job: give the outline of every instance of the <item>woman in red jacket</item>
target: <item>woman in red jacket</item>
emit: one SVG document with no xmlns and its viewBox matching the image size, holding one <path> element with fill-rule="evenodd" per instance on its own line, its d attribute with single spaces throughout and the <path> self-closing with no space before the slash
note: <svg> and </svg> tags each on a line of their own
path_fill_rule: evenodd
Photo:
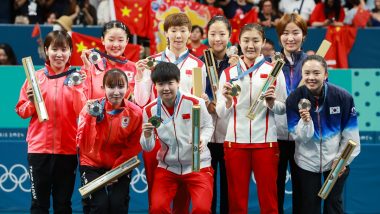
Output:
<svg viewBox="0 0 380 214">
<path fill-rule="evenodd" d="M 70 37 L 66 32 L 60 31 L 53 31 L 48 34 L 44 42 L 44 48 L 47 60 L 44 67 L 35 73 L 46 108 L 49 120 L 43 122 L 39 122 L 34 100 L 34 94 L 31 86 L 26 81 L 21 89 L 19 101 L 16 106 L 16 111 L 19 116 L 25 119 L 31 117 L 26 140 L 28 144 L 28 160 L 31 185 L 31 213 L 48 213 L 50 206 L 50 196 L 52 194 L 54 213 L 71 213 L 71 199 L 74 187 L 77 162 L 76 151 L 76 143 L 75 138 L 77 130 L 77 117 L 85 102 L 85 99 L 82 88 L 82 84 L 74 85 L 70 79 L 70 75 L 76 71 L 70 68 L 69 60 L 72 52 L 72 41 Z"/>
<path fill-rule="evenodd" d="M 124 98 L 128 90 L 128 80 L 127 75 L 121 70 L 116 68 L 105 72 L 102 88 L 105 92 L 105 97 L 90 101 L 84 106 L 80 115 L 77 137 L 77 142 L 79 146 L 80 164 L 80 168 L 82 184 L 85 184 L 94 180 L 106 172 L 116 167 L 136 155 L 142 150 L 139 141 L 142 129 L 142 115 L 141 108 Z M 121 177 L 116 181 L 92 193 L 90 197 L 85 200 L 84 213 L 128 213 L 129 195 L 129 186 L 131 179 L 131 173 Z M 91 109 L 95 102 L 100 104 L 102 110 L 100 115 L 95 116 Z"/>
</svg>

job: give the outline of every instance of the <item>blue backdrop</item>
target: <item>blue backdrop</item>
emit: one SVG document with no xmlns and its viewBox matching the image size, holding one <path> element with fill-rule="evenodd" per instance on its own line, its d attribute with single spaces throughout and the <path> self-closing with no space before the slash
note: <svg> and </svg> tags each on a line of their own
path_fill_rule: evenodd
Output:
<svg viewBox="0 0 380 214">
<path fill-rule="evenodd" d="M 354 69 L 350 70 L 329 70 L 329 81 L 337 84 L 345 88 L 354 95 L 356 106 L 358 112 L 362 146 L 361 154 L 357 157 L 351 166 L 352 170 L 347 182 L 344 195 L 345 209 L 346 213 L 380 213 L 379 201 L 380 197 L 380 162 L 377 158 L 380 153 L 380 122 L 380 89 L 377 85 L 380 81 L 380 69 Z M 26 159 L 27 147 L 25 140 L 28 121 L 20 119 L 13 110 L 17 102 L 21 86 L 25 80 L 25 74 L 21 66 L 0 66 L 0 79 L 3 83 L 0 84 L 1 98 L 0 113 L 1 117 L 0 124 L 0 212 L 8 211 L 27 212 L 30 205 L 30 183 L 27 171 L 27 163 Z M 133 177 L 131 185 L 131 191 L 130 212 L 136 212 L 147 213 L 147 188 L 144 169 L 142 165 L 133 171 Z M 253 178 L 250 190 L 249 210 L 259 212 L 255 186 Z M 285 208 L 290 214 L 291 206 L 291 184 L 289 175 L 287 179 L 285 204 Z M 78 181 L 72 201 L 74 211 L 81 212 L 81 202 L 78 190 Z"/>
</svg>

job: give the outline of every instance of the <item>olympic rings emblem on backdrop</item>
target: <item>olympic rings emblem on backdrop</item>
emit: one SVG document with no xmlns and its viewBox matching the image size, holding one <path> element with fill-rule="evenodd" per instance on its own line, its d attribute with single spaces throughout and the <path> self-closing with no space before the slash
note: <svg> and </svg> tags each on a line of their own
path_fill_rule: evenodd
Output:
<svg viewBox="0 0 380 214">
<path fill-rule="evenodd" d="M 29 181 L 29 174 L 27 169 L 21 164 L 17 164 L 13 165 L 8 171 L 8 168 L 2 164 L 0 164 L 0 170 L 5 171 L 1 174 L 0 179 L 0 189 L 5 192 L 12 192 L 17 189 L 18 186 L 23 192 L 30 192 L 30 188 L 24 186 L 26 182 L 26 184 L 30 184 Z M 21 174 L 20 172 L 21 169 Z"/>
<path fill-rule="evenodd" d="M 139 168 L 136 168 L 134 169 L 135 173 L 132 173 L 132 178 L 130 184 L 133 190 L 137 193 L 143 193 L 147 191 L 148 187 L 147 181 L 145 173 L 145 168 L 141 169 L 141 172 Z"/>
<path fill-rule="evenodd" d="M 285 183 L 289 183 L 287 182 L 291 181 L 291 175 L 289 171 L 287 169 L 286 174 L 286 176 Z M 252 178 L 252 180 L 255 184 L 256 186 L 256 182 L 253 171 L 251 176 Z M 287 190 L 285 187 L 285 194 L 292 194 L 292 190 Z"/>
</svg>

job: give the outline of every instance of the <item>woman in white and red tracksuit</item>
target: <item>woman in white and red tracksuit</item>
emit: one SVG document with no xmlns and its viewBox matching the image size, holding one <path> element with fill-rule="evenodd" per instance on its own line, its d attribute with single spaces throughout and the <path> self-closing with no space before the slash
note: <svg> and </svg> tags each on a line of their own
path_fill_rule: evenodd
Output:
<svg viewBox="0 0 380 214">
<path fill-rule="evenodd" d="M 281 71 L 273 87 L 272 85 L 264 95 L 265 99 L 261 102 L 253 120 L 250 120 L 247 116 L 248 110 L 254 100 L 261 92 L 261 90 L 273 66 L 265 61 L 263 56 L 260 55 L 261 49 L 265 42 L 264 30 L 261 26 L 254 24 L 249 24 L 242 27 L 239 37 L 239 43 L 244 54 L 243 58 L 239 61 L 238 65 L 225 69 L 220 78 L 217 102 L 217 113 L 219 117 L 224 118 L 228 121 L 228 125 L 226 137 L 224 145 L 225 149 L 225 158 L 227 174 L 229 198 L 229 212 L 234 214 L 243 213 L 247 213 L 248 203 L 249 185 L 252 171 L 254 172 L 256 183 L 261 213 L 277 213 L 277 191 L 276 184 L 279 155 L 277 140 L 276 127 L 274 119 L 274 114 L 285 114 L 285 105 L 284 103 L 286 95 L 285 80 Z M 241 91 L 240 95 L 233 97 L 230 95 L 232 87 L 230 80 L 235 84 L 241 86 Z"/>
<path fill-rule="evenodd" d="M 125 94 L 128 90 L 128 83 L 126 74 L 119 69 L 112 69 L 106 72 L 103 82 L 103 88 L 107 96 L 90 102 L 84 107 L 80 115 L 77 138 L 77 142 L 79 146 L 80 164 L 81 179 L 83 185 L 97 178 L 106 172 L 118 166 L 129 159 L 135 156 L 142 150 L 139 141 L 141 134 L 142 115 L 141 108 L 124 98 Z M 117 181 L 102 188 L 91 194 L 89 198 L 85 199 L 84 213 L 128 213 L 129 195 L 129 186 L 131 178 L 131 173 L 120 177 Z M 89 106 L 93 102 L 98 102 L 104 107 L 102 115 L 95 117 L 89 114 Z"/>
<path fill-rule="evenodd" d="M 203 92 L 206 88 L 206 68 L 203 62 L 188 52 L 189 51 L 186 46 L 188 39 L 189 39 L 192 25 L 188 17 L 183 13 L 175 13 L 165 18 L 164 25 L 165 34 L 169 44 L 165 51 L 149 57 L 155 59 L 159 63 L 160 61 L 171 62 L 177 65 L 180 70 L 181 80 L 180 90 L 187 93 L 191 93 L 193 85 L 193 75 L 192 77 L 193 68 L 202 68 L 203 86 Z M 136 64 L 137 70 L 135 81 L 134 97 L 137 104 L 142 107 L 154 100 L 157 96 L 157 92 L 154 87 L 150 77 L 151 71 L 147 64 L 149 58 L 138 61 Z M 143 152 L 145 171 L 147 177 L 148 187 L 148 197 L 150 202 L 151 188 L 153 180 L 154 172 L 158 164 L 157 157 L 157 152 L 161 144 L 157 143 L 155 149 L 149 152 Z M 180 197 L 176 197 L 174 209 L 175 213 L 184 214 L 188 212 L 181 207 L 187 207 L 186 199 L 184 201 L 182 196 Z M 179 195 L 183 195 L 181 192 Z"/>
<path fill-rule="evenodd" d="M 110 21 L 104 25 L 101 38 L 105 49 L 106 57 L 102 57 L 98 65 L 91 64 L 88 58 L 92 50 L 83 51 L 81 57 L 83 62 L 82 71 L 85 71 L 88 77 L 85 82 L 84 87 L 84 91 L 86 95 L 87 99 L 93 99 L 100 98 L 104 96 L 104 91 L 101 89 L 103 78 L 106 72 L 111 69 L 116 68 L 120 69 L 125 72 L 128 78 L 128 90 L 125 96 L 128 98 L 132 95 L 135 82 L 134 79 L 136 72 L 135 62 L 130 61 L 123 56 L 125 49 L 128 43 L 128 36 L 131 35 L 128 27 L 119 21 Z"/>
<path fill-rule="evenodd" d="M 143 150 L 148 151 L 154 150 L 157 137 L 161 146 L 157 154 L 157 158 L 159 162 L 157 169 L 155 171 L 151 200 L 150 213 L 172 213 L 170 206 L 176 194 L 180 189 L 184 189 L 188 191 L 190 195 L 192 203 L 192 213 L 211 213 L 211 206 L 213 191 L 213 170 L 211 166 L 211 156 L 207 144 L 211 138 L 214 130 L 211 116 L 208 112 L 204 100 L 179 90 L 180 78 L 180 72 L 176 65 L 172 63 L 162 62 L 156 66 L 154 72 L 152 72 L 152 78 L 158 93 L 158 98 L 146 106 L 143 111 L 143 133 L 140 140 Z M 200 172 L 192 172 L 192 158 L 193 150 L 191 126 L 192 128 L 192 107 L 200 104 Z M 161 125 L 156 128 L 147 120 L 153 116 L 163 119 Z M 183 209 L 188 209 L 188 207 L 183 207 Z"/>
<path fill-rule="evenodd" d="M 42 122 L 39 121 L 37 112 L 34 101 L 34 94 L 31 85 L 27 82 L 24 83 L 20 92 L 20 97 L 16 107 L 16 111 L 19 116 L 23 118 L 31 118 L 28 129 L 26 140 L 28 144 L 28 158 L 29 170 L 31 181 L 31 213 L 48 213 L 50 205 L 50 197 L 52 194 L 53 202 L 53 208 L 55 213 L 71 213 L 71 199 L 74 187 L 77 163 L 75 138 L 77 129 L 77 118 L 81 109 L 85 102 L 82 85 L 72 85 L 69 76 L 76 69 L 70 69 L 69 61 L 72 50 L 72 42 L 70 37 L 66 32 L 60 31 L 53 31 L 48 34 L 44 42 L 44 48 L 47 59 L 45 67 L 39 70 L 35 73 L 46 108 L 49 119 Z"/>
</svg>

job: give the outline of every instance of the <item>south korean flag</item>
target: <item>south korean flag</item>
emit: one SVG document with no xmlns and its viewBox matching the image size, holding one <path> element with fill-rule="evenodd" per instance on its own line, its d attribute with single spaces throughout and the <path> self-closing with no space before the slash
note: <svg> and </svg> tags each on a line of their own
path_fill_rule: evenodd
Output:
<svg viewBox="0 0 380 214">
<path fill-rule="evenodd" d="M 337 107 L 330 107 L 330 114 L 340 114 L 340 106 L 335 106 Z"/>
</svg>

